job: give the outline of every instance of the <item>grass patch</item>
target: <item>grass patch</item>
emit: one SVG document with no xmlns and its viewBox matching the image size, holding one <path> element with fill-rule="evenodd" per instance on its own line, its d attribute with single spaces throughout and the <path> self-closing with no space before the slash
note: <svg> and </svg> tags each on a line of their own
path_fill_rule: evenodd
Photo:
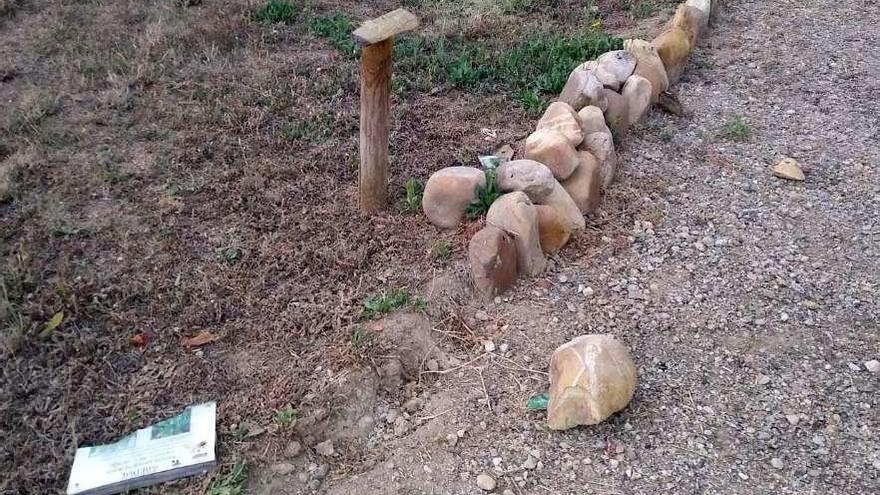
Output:
<svg viewBox="0 0 880 495">
<path fill-rule="evenodd" d="M 622 49 L 622 40 L 594 26 L 572 36 L 548 32 L 537 33 L 511 47 L 494 40 L 466 40 L 462 37 L 444 38 L 429 38 L 417 35 L 404 36 L 395 42 L 395 89 L 429 91 L 438 87 L 452 87 L 477 92 L 510 91 L 525 109 L 536 112 L 546 106 L 544 95 L 560 93 L 570 73 L 576 66 L 609 51 Z M 310 28 L 314 34 L 326 39 L 343 54 L 352 58 L 358 50 L 350 35 L 354 26 L 344 14 L 337 14 L 313 18 Z M 528 5 L 527 1 L 516 5 Z"/>
<path fill-rule="evenodd" d="M 738 116 L 724 124 L 724 135 L 731 140 L 740 141 L 745 141 L 749 139 L 751 132 L 749 125 L 743 117 Z"/>
<path fill-rule="evenodd" d="M 476 189 L 476 196 L 473 202 L 467 207 L 466 212 L 467 217 L 471 219 L 476 219 L 481 217 L 486 214 L 494 201 L 503 194 L 497 184 L 495 170 L 485 170 L 486 182 L 486 186 L 478 186 Z"/>
<path fill-rule="evenodd" d="M 372 319 L 380 315 L 389 313 L 395 310 L 406 307 L 410 307 L 420 310 L 424 310 L 427 305 L 427 301 L 423 297 L 413 296 L 403 289 L 398 289 L 387 293 L 384 292 L 376 296 L 371 297 L 364 300 L 361 319 Z"/>
<path fill-rule="evenodd" d="M 57 112 L 59 105 L 59 100 L 46 94 L 37 92 L 26 94 L 20 105 L 16 109 L 11 112 L 6 126 L 7 130 L 10 134 L 15 134 L 22 133 L 34 135 L 38 134 L 42 123 L 49 117 L 53 115 Z"/>
<path fill-rule="evenodd" d="M 446 241 L 438 241 L 432 246 L 431 253 L 434 258 L 441 260 L 448 260 L 451 255 L 451 248 L 450 244 Z"/>
<path fill-rule="evenodd" d="M 244 495 L 246 492 L 247 470 L 244 461 L 237 461 L 222 478 L 213 482 L 207 493 L 209 495 Z"/>
<path fill-rule="evenodd" d="M 336 13 L 328 16 L 320 16 L 313 19 L 310 26 L 312 32 L 318 36 L 326 39 L 339 51 L 348 57 L 353 58 L 357 53 L 357 46 L 351 37 L 354 26 L 345 15 Z"/>
<path fill-rule="evenodd" d="M 261 24 L 293 24 L 296 20 L 301 10 L 299 6 L 293 4 L 285 0 L 269 0 L 266 4 L 252 11 L 251 18 L 254 22 Z"/>
<path fill-rule="evenodd" d="M 424 188 L 424 183 L 417 178 L 413 177 L 408 179 L 404 186 L 405 196 L 401 201 L 399 205 L 400 210 L 405 213 L 415 213 L 419 211 L 421 207 Z"/>
</svg>

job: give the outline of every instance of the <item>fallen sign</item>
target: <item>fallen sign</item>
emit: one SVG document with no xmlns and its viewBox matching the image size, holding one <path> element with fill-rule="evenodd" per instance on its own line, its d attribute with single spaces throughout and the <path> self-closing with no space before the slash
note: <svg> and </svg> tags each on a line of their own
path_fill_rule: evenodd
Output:
<svg viewBox="0 0 880 495">
<path fill-rule="evenodd" d="M 107 495 L 152 485 L 205 472 L 216 465 L 215 449 L 216 435 L 216 402 L 209 402 L 185 408 L 181 414 L 135 432 L 111 444 L 77 448 L 67 488 L 67 495 Z"/>
</svg>

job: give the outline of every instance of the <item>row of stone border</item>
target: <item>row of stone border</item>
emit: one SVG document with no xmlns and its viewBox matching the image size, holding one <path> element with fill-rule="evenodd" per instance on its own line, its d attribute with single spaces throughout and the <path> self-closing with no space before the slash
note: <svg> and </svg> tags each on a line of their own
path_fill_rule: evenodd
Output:
<svg viewBox="0 0 880 495">
<path fill-rule="evenodd" d="M 433 225 L 446 229 L 457 228 L 469 207 L 487 187 L 487 176 L 504 193 L 491 204 L 486 215 L 486 226 L 470 239 L 468 254 L 476 295 L 489 299 L 507 290 L 521 276 L 536 276 L 546 268 L 546 256 L 562 248 L 572 235 L 585 228 L 584 216 L 599 207 L 602 192 L 611 186 L 618 168 L 614 142 L 623 138 L 629 130 L 679 77 L 700 36 L 708 26 L 712 8 L 712 0 L 688 0 L 680 5 L 661 33 L 651 42 L 638 39 L 624 40 L 624 50 L 608 52 L 575 68 L 570 75 L 557 101 L 549 105 L 532 134 L 525 140 L 523 158 L 503 163 L 488 173 L 480 168 L 460 166 L 444 168 L 432 174 L 425 186 L 422 204 L 424 212 Z"/>
</svg>

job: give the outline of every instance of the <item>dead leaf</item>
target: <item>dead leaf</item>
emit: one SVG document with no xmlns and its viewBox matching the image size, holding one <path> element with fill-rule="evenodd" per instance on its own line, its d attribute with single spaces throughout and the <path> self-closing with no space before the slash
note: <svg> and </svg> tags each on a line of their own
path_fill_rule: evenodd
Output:
<svg viewBox="0 0 880 495">
<path fill-rule="evenodd" d="M 184 337 L 180 342 L 183 347 L 190 348 L 198 347 L 217 341 L 221 339 L 221 337 L 208 331 L 202 331 L 194 337 Z"/>
<path fill-rule="evenodd" d="M 132 346 L 137 347 L 143 347 L 149 342 L 150 338 L 149 334 L 143 333 L 138 333 L 129 337 L 129 342 Z"/>
<path fill-rule="evenodd" d="M 59 311 L 53 315 L 53 316 L 45 325 L 39 336 L 40 339 L 46 339 L 50 337 L 58 327 L 62 323 L 64 316 L 63 312 Z"/>
</svg>

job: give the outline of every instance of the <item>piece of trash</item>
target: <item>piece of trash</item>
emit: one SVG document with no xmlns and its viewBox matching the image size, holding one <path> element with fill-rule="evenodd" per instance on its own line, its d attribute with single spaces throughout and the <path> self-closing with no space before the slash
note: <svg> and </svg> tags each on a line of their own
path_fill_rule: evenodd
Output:
<svg viewBox="0 0 880 495">
<path fill-rule="evenodd" d="M 77 448 L 67 488 L 67 495 L 93 495 L 117 493 L 153 485 L 206 472 L 216 466 L 215 448 L 216 436 L 216 402 L 210 402 L 186 408 L 181 414 L 139 430 L 111 444 Z"/>
<path fill-rule="evenodd" d="M 546 410 L 548 406 L 549 400 L 549 395 L 546 393 L 542 393 L 533 396 L 529 398 L 527 405 L 527 409 L 530 411 L 535 411 Z"/>
<path fill-rule="evenodd" d="M 181 341 L 181 346 L 188 348 L 193 348 L 198 347 L 220 340 L 221 337 L 208 331 L 202 331 L 194 337 L 184 337 Z"/>
<path fill-rule="evenodd" d="M 497 130 L 490 129 L 486 128 L 481 128 L 480 131 L 482 135 L 483 133 L 485 141 L 491 141 L 497 139 Z"/>
<path fill-rule="evenodd" d="M 62 323 L 64 316 L 64 312 L 58 311 L 60 312 L 55 313 L 51 319 L 45 324 L 43 330 L 39 333 L 38 337 L 41 339 L 45 339 L 49 338 L 60 325 Z"/>
<path fill-rule="evenodd" d="M 489 170 L 493 170 L 499 166 L 502 162 L 501 158 L 495 155 L 486 155 L 482 156 L 479 156 L 479 160 L 484 169 Z"/>
<path fill-rule="evenodd" d="M 150 339 L 149 334 L 141 332 L 130 336 L 129 341 L 130 345 L 137 347 L 142 347 L 146 346 Z"/>
</svg>

